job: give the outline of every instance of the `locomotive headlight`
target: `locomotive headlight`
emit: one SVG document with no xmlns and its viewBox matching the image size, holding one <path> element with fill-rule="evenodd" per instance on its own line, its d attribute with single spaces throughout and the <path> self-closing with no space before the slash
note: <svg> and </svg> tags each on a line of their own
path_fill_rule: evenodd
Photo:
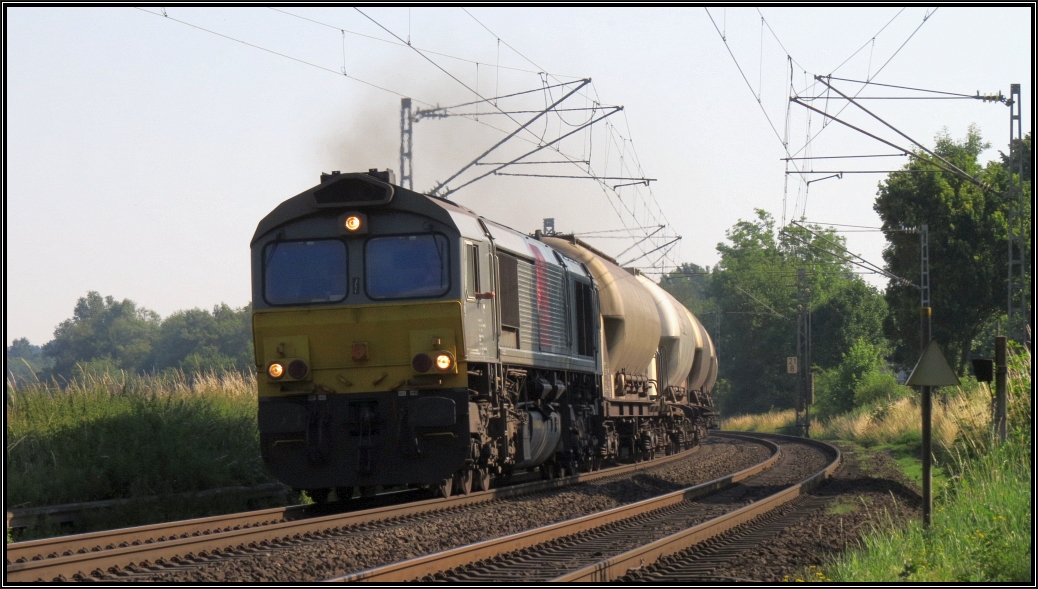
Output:
<svg viewBox="0 0 1038 589">
<path fill-rule="evenodd" d="M 345 235 L 360 235 L 368 233 L 368 218 L 365 213 L 358 211 L 346 211 L 338 217 L 338 221 L 340 229 L 340 234 Z"/>
<path fill-rule="evenodd" d="M 431 368 L 433 363 L 431 358 L 427 354 L 422 353 L 415 355 L 412 361 L 412 366 L 415 371 L 421 373 L 425 373 Z"/>
<path fill-rule="evenodd" d="M 275 362 L 270 364 L 267 371 L 270 378 L 275 379 L 280 379 L 284 374 L 285 370 L 283 365 L 279 363 Z"/>
<path fill-rule="evenodd" d="M 441 353 L 436 356 L 435 361 L 436 368 L 441 371 L 447 371 L 453 368 L 454 364 L 454 358 L 450 354 L 446 353 Z"/>
<path fill-rule="evenodd" d="M 288 367 L 288 373 L 291 378 L 298 380 L 305 378 L 308 372 L 308 366 L 303 360 L 297 359 L 291 362 Z"/>
</svg>

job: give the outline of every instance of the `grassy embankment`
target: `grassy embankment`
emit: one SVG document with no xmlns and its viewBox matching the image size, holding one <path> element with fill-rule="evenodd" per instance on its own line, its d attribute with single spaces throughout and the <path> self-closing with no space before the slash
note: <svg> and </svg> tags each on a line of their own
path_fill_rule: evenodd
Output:
<svg viewBox="0 0 1038 589">
<path fill-rule="evenodd" d="M 932 528 L 924 530 L 918 521 L 900 529 L 885 525 L 864 536 L 861 548 L 846 553 L 821 572 L 811 572 L 808 580 L 828 580 L 853 582 L 940 582 L 1031 581 L 1033 438 L 1031 400 L 1030 353 L 1014 354 L 1009 377 L 1009 441 L 1002 446 L 992 436 L 990 426 L 991 395 L 987 387 L 973 382 L 962 386 L 934 405 L 935 505 Z M 919 481 L 921 441 L 918 403 L 913 399 L 902 399 L 861 408 L 823 423 L 816 431 L 816 438 L 847 440 L 873 451 L 885 451 L 898 459 L 908 476 Z M 741 417 L 725 421 L 723 428 L 753 431 L 781 431 L 793 423 L 792 411 Z"/>
<path fill-rule="evenodd" d="M 6 509 L 112 499 L 160 496 L 163 500 L 120 509 L 117 522 L 107 513 L 102 521 L 84 523 L 65 533 L 240 510 L 266 503 L 229 496 L 216 496 L 202 500 L 181 498 L 174 495 L 220 487 L 273 482 L 264 470 L 259 452 L 256 412 L 255 377 L 233 372 L 223 374 L 140 376 L 126 374 L 82 377 L 64 388 L 37 382 L 6 382 Z M 53 534 L 58 530 L 29 530 L 23 537 Z"/>
</svg>

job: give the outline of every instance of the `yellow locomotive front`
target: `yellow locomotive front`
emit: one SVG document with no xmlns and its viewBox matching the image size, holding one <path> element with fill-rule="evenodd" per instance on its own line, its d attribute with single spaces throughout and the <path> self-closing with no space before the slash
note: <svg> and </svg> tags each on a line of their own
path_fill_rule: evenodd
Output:
<svg viewBox="0 0 1038 589">
<path fill-rule="evenodd" d="M 389 172 L 323 175 L 321 184 L 284 202 L 261 221 L 252 242 L 254 337 L 259 386 L 259 425 L 263 458 L 269 470 L 280 480 L 321 500 L 334 488 L 341 497 L 359 486 L 365 493 L 380 485 L 416 484 L 446 485 L 469 457 L 471 448 L 460 260 L 461 239 L 449 213 L 426 197 L 393 186 Z"/>
</svg>

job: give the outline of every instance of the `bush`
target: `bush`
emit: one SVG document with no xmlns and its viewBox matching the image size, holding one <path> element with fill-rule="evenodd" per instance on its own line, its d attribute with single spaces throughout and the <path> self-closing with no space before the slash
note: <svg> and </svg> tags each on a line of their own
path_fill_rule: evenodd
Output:
<svg viewBox="0 0 1038 589">
<path fill-rule="evenodd" d="M 893 401 L 912 396 L 912 389 L 899 384 L 894 376 L 888 372 L 871 371 L 864 374 L 853 391 L 853 401 L 855 407 L 859 407 Z"/>
<path fill-rule="evenodd" d="M 898 385 L 893 375 L 888 372 L 884 358 L 886 351 L 885 346 L 872 343 L 863 338 L 857 341 L 845 355 L 838 366 L 818 373 L 815 378 L 816 413 L 819 417 L 827 418 L 847 413 L 856 408 L 883 401 L 906 397 L 911 391 Z"/>
</svg>

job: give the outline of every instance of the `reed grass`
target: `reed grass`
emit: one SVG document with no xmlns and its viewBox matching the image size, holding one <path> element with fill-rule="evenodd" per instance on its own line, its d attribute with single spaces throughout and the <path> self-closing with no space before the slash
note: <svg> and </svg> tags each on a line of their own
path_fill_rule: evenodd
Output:
<svg viewBox="0 0 1038 589">
<path fill-rule="evenodd" d="M 791 410 L 774 411 L 762 414 L 750 415 L 742 415 L 724 419 L 721 424 L 722 430 L 773 433 L 789 433 L 795 423 L 795 411 Z"/>
<path fill-rule="evenodd" d="M 121 373 L 94 375 L 85 374 L 65 384 L 7 379 L 5 390 L 6 508 L 27 507 L 198 491 L 222 486 L 251 485 L 272 480 L 262 467 L 256 423 L 256 387 L 254 375 L 235 372 L 192 374 L 171 372 L 153 377 Z"/>
</svg>

